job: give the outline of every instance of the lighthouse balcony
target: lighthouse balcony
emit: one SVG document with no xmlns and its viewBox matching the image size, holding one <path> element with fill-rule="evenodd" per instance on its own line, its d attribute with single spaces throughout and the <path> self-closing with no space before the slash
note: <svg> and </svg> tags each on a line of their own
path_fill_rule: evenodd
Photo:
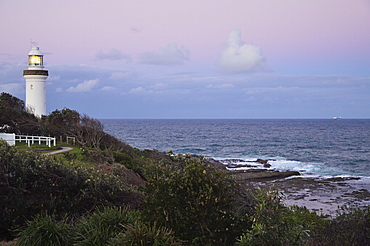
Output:
<svg viewBox="0 0 370 246">
<path fill-rule="evenodd" d="M 47 70 L 23 70 L 23 76 L 28 75 L 40 75 L 47 76 L 49 75 Z"/>
</svg>

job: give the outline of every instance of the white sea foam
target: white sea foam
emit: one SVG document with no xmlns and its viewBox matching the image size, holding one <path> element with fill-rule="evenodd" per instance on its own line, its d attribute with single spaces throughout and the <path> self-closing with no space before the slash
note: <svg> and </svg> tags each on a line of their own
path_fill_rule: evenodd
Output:
<svg viewBox="0 0 370 246">
<path fill-rule="evenodd" d="M 327 178 L 336 177 L 353 177 L 350 175 L 344 174 L 343 175 L 344 171 L 338 168 L 334 167 L 326 166 L 322 163 L 316 163 L 302 162 L 294 160 L 288 160 L 282 157 L 267 157 L 265 156 L 261 157 L 251 157 L 231 159 L 219 158 L 213 158 L 228 166 L 228 170 L 240 170 L 259 169 L 263 169 L 283 171 L 289 170 L 290 171 L 297 171 L 302 175 L 308 177 L 323 177 Z M 267 160 L 271 166 L 267 167 L 255 161 L 258 159 Z"/>
</svg>

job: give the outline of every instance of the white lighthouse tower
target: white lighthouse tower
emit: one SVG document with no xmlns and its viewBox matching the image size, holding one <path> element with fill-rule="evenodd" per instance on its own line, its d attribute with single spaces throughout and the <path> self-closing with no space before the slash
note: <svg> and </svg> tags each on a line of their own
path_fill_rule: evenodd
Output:
<svg viewBox="0 0 370 246">
<path fill-rule="evenodd" d="M 26 108 L 39 117 L 46 114 L 46 80 L 48 76 L 48 71 L 43 69 L 44 68 L 43 63 L 43 55 L 40 51 L 38 47 L 34 45 L 28 55 L 28 70 L 23 70 L 23 75 L 26 81 Z"/>
</svg>

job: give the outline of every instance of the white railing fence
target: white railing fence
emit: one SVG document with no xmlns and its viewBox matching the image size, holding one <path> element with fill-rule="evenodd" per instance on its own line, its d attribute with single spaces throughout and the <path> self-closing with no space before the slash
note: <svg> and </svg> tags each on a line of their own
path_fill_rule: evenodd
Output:
<svg viewBox="0 0 370 246">
<path fill-rule="evenodd" d="M 0 138 L 6 140 L 8 144 L 12 146 L 15 145 L 16 141 L 21 142 L 26 142 L 29 148 L 31 144 L 39 143 L 37 144 L 41 145 L 44 141 L 48 147 L 55 146 L 56 146 L 56 138 L 43 136 L 36 136 L 20 135 L 16 135 L 13 133 L 0 133 Z"/>
</svg>

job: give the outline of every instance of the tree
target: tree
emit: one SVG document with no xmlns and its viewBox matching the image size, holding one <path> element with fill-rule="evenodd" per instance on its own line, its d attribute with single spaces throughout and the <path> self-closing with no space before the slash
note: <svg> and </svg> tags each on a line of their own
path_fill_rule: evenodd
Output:
<svg viewBox="0 0 370 246">
<path fill-rule="evenodd" d="M 95 149 L 100 149 L 103 138 L 106 134 L 103 129 L 103 124 L 99 121 L 84 114 L 81 118 L 80 125 L 77 131 L 76 130 L 77 136 L 76 134 L 77 138 L 80 142 L 84 141 L 82 142 L 88 147 L 97 148 Z"/>
<path fill-rule="evenodd" d="M 182 240 L 186 240 L 188 245 L 233 245 L 235 241 L 233 234 L 233 229 L 235 222 L 232 199 L 234 195 L 233 186 L 233 182 L 228 178 L 226 173 L 221 170 L 217 167 L 204 162 L 203 158 L 194 158 L 189 155 L 174 169 L 174 162 L 168 165 L 157 163 L 153 166 L 152 176 L 145 185 L 144 192 L 145 196 L 144 207 L 144 214 L 149 219 L 174 230 L 176 235 Z"/>
<path fill-rule="evenodd" d="M 86 115 L 85 114 L 81 116 L 77 111 L 66 108 L 60 110 L 55 110 L 45 118 L 46 124 L 47 132 L 52 135 L 65 137 L 70 136 L 75 137 L 77 142 L 80 146 L 93 148 L 100 149 L 102 144 L 103 139 L 106 134 L 103 129 L 103 124 L 98 120 L 93 118 Z"/>
<path fill-rule="evenodd" d="M 40 134 L 40 119 L 33 114 L 29 112 L 25 109 L 24 101 L 7 93 L 2 92 L 0 96 L 0 126 L 6 126 L 4 125 L 10 126 L 3 129 L 9 132 L 14 132 L 18 134 Z"/>
<path fill-rule="evenodd" d="M 48 115 L 45 119 L 46 128 L 47 133 L 51 135 L 60 136 L 67 137 L 65 136 L 75 135 L 76 130 L 79 126 L 80 122 L 80 115 L 77 111 L 66 108 L 65 108 L 61 110 L 55 110 Z"/>
</svg>

